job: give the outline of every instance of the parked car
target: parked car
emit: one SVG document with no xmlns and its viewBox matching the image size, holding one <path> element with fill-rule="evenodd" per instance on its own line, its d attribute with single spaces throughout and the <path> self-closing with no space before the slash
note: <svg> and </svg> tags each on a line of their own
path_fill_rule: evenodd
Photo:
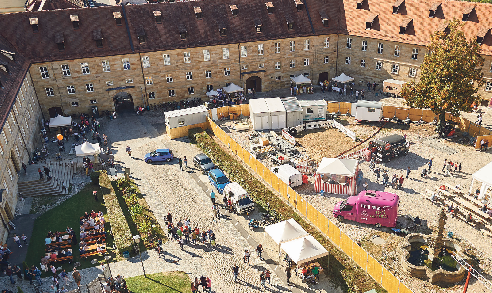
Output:
<svg viewBox="0 0 492 293">
<path fill-rule="evenodd" d="M 197 155 L 196 155 L 193 160 L 193 163 L 195 167 L 199 169 L 204 173 L 205 173 L 216 167 L 209 157 L 202 153 Z"/>
<path fill-rule="evenodd" d="M 409 145 L 404 136 L 394 134 L 386 137 L 380 138 L 370 142 L 368 150 L 371 152 L 371 156 L 378 162 L 388 162 L 392 159 L 398 156 L 402 156 L 407 154 L 409 150 Z"/>
<path fill-rule="evenodd" d="M 145 162 L 148 163 L 164 161 L 169 162 L 174 158 L 172 151 L 173 150 L 167 149 L 156 149 L 156 150 L 146 154 L 144 157 Z"/>
<path fill-rule="evenodd" d="M 225 187 L 230 182 L 226 175 L 219 169 L 212 169 L 212 170 L 208 172 L 208 177 L 212 185 L 217 189 L 220 194 L 222 194 Z"/>
</svg>

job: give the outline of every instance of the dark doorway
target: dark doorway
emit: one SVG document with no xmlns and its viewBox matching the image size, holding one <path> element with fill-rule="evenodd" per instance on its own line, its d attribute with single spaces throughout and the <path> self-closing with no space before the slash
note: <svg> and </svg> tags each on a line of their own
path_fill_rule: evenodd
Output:
<svg viewBox="0 0 492 293">
<path fill-rule="evenodd" d="M 261 78 L 256 76 L 251 76 L 253 77 L 249 77 L 246 81 L 246 87 L 249 91 L 249 89 L 254 89 L 255 92 L 261 92 Z"/>
<path fill-rule="evenodd" d="M 63 116 L 63 112 L 61 107 L 53 107 L 48 109 L 50 118 L 54 118 L 58 115 L 59 115 Z"/>
<path fill-rule="evenodd" d="M 116 94 L 113 98 L 115 109 L 116 112 L 127 111 L 133 111 L 134 109 L 134 105 L 132 96 L 126 92 L 121 92 Z"/>
<path fill-rule="evenodd" d="M 321 82 L 323 82 L 327 80 L 328 80 L 328 72 L 323 72 L 319 74 L 318 85 Z"/>
</svg>

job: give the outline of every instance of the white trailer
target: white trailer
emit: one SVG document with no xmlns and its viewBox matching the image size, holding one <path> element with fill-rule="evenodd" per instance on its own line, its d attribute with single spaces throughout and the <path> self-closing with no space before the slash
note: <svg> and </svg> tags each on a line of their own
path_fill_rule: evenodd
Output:
<svg viewBox="0 0 492 293">
<path fill-rule="evenodd" d="M 321 120 L 326 120 L 327 102 L 324 100 L 299 100 L 299 103 L 303 110 L 303 121 L 306 122 Z"/>
<path fill-rule="evenodd" d="M 248 213 L 254 210 L 254 204 L 251 200 L 246 190 L 245 190 L 236 182 L 231 182 L 225 186 L 223 194 L 228 197 L 230 197 L 234 210 L 239 214 L 244 213 Z"/>
<path fill-rule="evenodd" d="M 203 123 L 207 121 L 208 111 L 206 107 L 202 105 L 203 106 L 194 107 L 190 108 L 171 111 L 164 113 L 165 117 L 165 123 L 167 127 L 171 129 L 186 126 L 198 124 Z"/>
<path fill-rule="evenodd" d="M 286 111 L 286 126 L 287 128 L 296 127 L 303 124 L 303 110 L 298 101 L 296 97 L 282 97 L 284 98 L 280 98 L 283 104 Z"/>
<path fill-rule="evenodd" d="M 289 164 L 285 164 L 277 167 L 273 167 L 271 170 L 276 176 L 291 187 L 294 187 L 302 185 L 302 174 L 296 169 L 290 165 Z"/>
<path fill-rule="evenodd" d="M 277 130 L 278 129 L 282 129 L 286 127 L 286 113 L 285 108 L 280 98 L 267 98 L 263 100 L 265 100 L 270 116 L 270 121 L 271 129 Z"/>
<path fill-rule="evenodd" d="M 383 116 L 382 107 L 382 103 L 378 102 L 369 101 L 361 100 L 356 103 L 352 103 L 352 113 L 355 117 L 356 120 L 361 121 L 380 121 Z"/>
</svg>

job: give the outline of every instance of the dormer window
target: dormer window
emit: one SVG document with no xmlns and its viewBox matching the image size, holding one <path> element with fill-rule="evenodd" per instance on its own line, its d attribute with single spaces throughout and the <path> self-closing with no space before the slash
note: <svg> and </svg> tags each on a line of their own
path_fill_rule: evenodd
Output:
<svg viewBox="0 0 492 293">
<path fill-rule="evenodd" d="M 477 34 L 477 38 L 476 39 L 477 43 L 481 45 L 483 42 L 485 37 L 488 33 L 490 29 L 483 26 L 479 29 L 479 30 Z"/>
<path fill-rule="evenodd" d="M 303 9 L 303 4 L 302 0 L 294 0 L 297 10 L 298 11 L 304 10 Z"/>
<path fill-rule="evenodd" d="M 39 28 L 38 25 L 38 18 L 29 18 L 30 24 L 32 28 L 33 32 L 37 32 Z"/>
<path fill-rule="evenodd" d="M 219 26 L 219 32 L 220 36 L 226 36 L 227 32 L 226 28 L 223 26 Z"/>
<path fill-rule="evenodd" d="M 272 2 L 266 2 L 265 5 L 266 5 L 268 14 L 273 14 L 274 10 L 274 6 Z"/>
<path fill-rule="evenodd" d="M 64 38 L 63 33 L 58 33 L 56 34 L 55 35 L 55 43 L 57 44 L 58 48 L 58 50 L 63 51 L 65 48 L 64 42 Z"/>
<path fill-rule="evenodd" d="M 202 11 L 200 7 L 194 7 L 194 12 L 197 19 L 201 19 L 202 17 Z"/>
<path fill-rule="evenodd" d="M 9 71 L 8 66 L 4 64 L 0 64 L 0 70 L 5 71 L 3 72 L 8 73 Z"/>
<path fill-rule="evenodd" d="M 185 26 L 184 25 L 180 25 L 182 26 L 179 26 L 179 32 L 180 38 L 181 40 L 185 40 L 187 37 L 187 31 Z"/>
<path fill-rule="evenodd" d="M 398 33 L 402 34 L 405 34 L 407 30 L 407 29 L 410 25 L 412 23 L 413 19 L 409 18 L 404 18 L 406 19 L 403 19 L 401 24 L 400 25 L 400 32 Z"/>
<path fill-rule="evenodd" d="M 78 15 L 70 15 L 70 19 L 72 23 L 74 29 L 78 29 L 79 27 L 79 19 Z"/>
<path fill-rule="evenodd" d="M 137 37 L 139 44 L 145 43 L 146 41 L 146 35 L 145 31 L 143 27 L 138 27 L 136 33 L 137 31 Z"/>
<path fill-rule="evenodd" d="M 357 0 L 357 4 L 356 8 L 358 9 L 362 9 L 364 2 L 364 0 Z"/>
<path fill-rule="evenodd" d="M 15 61 L 15 53 L 13 52 L 8 51 L 4 50 L 0 50 L 0 54 L 1 53 L 8 58 L 13 61 Z"/>
<path fill-rule="evenodd" d="M 468 20 L 470 16 L 473 12 L 475 10 L 475 6 L 470 6 L 466 8 L 463 12 L 462 21 L 468 21 Z"/>
<path fill-rule="evenodd" d="M 368 16 L 366 20 L 366 30 L 368 30 L 372 29 L 372 27 L 378 16 L 377 14 L 372 14 Z"/>
<path fill-rule="evenodd" d="M 162 15 L 161 11 L 153 11 L 154 19 L 155 17 L 155 22 L 159 24 L 162 23 Z"/>
<path fill-rule="evenodd" d="M 399 10 L 402 6 L 404 4 L 404 0 L 397 0 L 395 4 L 393 6 L 393 14 L 397 14 Z"/>
<path fill-rule="evenodd" d="M 238 9 L 237 5 L 229 5 L 230 8 L 233 16 L 237 16 L 238 14 Z"/>
<path fill-rule="evenodd" d="M 101 29 L 97 29 L 93 31 L 93 39 L 96 43 L 96 46 L 99 48 L 103 47 L 103 37 Z"/>
<path fill-rule="evenodd" d="M 445 34 L 449 33 L 450 29 L 449 31 L 448 23 L 446 22 L 444 22 L 440 25 L 439 26 L 437 30 L 439 32 L 444 32 Z"/>
<path fill-rule="evenodd" d="M 433 18 L 435 15 L 437 11 L 441 5 L 441 3 L 437 2 L 438 3 L 434 3 L 430 6 L 429 11 L 429 18 Z"/>
<path fill-rule="evenodd" d="M 260 19 L 255 19 L 254 22 L 255 28 L 257 33 L 261 33 L 262 31 L 262 24 Z"/>
<path fill-rule="evenodd" d="M 327 27 L 329 23 L 329 18 L 327 13 L 325 12 L 327 11 L 319 11 L 319 13 L 321 17 L 322 22 L 324 27 Z"/>
<path fill-rule="evenodd" d="M 121 12 L 113 12 L 113 16 L 116 22 L 116 25 L 122 25 L 122 16 Z"/>
</svg>

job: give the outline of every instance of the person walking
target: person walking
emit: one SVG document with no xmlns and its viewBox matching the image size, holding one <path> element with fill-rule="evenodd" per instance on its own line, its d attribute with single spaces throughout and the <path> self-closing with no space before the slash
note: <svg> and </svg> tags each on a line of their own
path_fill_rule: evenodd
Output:
<svg viewBox="0 0 492 293">
<path fill-rule="evenodd" d="M 206 279 L 206 288 L 208 292 L 211 292 L 211 286 L 212 288 L 211 280 L 208 276 Z"/>
<path fill-rule="evenodd" d="M 261 261 L 262 259 L 262 253 L 263 251 L 262 244 L 258 244 L 257 248 L 256 249 L 257 254 L 260 259 Z"/>
<path fill-rule="evenodd" d="M 399 189 L 402 189 L 402 184 L 403 186 L 404 179 L 403 175 L 401 175 L 399 179 Z"/>
<path fill-rule="evenodd" d="M 27 172 L 27 167 L 25 163 L 22 163 L 22 169 L 24 170 L 24 174 L 28 173 Z"/>
<path fill-rule="evenodd" d="M 249 250 L 245 250 L 244 257 L 244 263 L 248 263 L 249 264 L 250 253 Z"/>
<path fill-rule="evenodd" d="M 374 172 L 376 176 L 376 182 L 379 183 L 380 179 L 380 169 L 378 168 L 377 167 L 374 171 Z"/>
<path fill-rule="evenodd" d="M 212 190 L 210 194 L 211 198 L 211 200 L 214 206 L 215 206 L 216 196 L 214 191 Z"/>
<path fill-rule="evenodd" d="M 236 265 L 234 265 L 232 269 L 233 271 L 234 278 L 234 282 L 237 282 L 237 280 L 239 272 L 239 267 L 236 263 Z"/>
<path fill-rule="evenodd" d="M 431 158 L 428 163 L 428 167 L 429 175 L 431 173 L 431 169 L 433 161 L 433 158 Z"/>
<path fill-rule="evenodd" d="M 265 270 L 265 278 L 267 282 L 268 280 L 268 284 L 272 283 L 270 281 L 271 277 L 270 276 L 271 274 L 269 270 L 267 270 L 269 269 Z"/>
<path fill-rule="evenodd" d="M 179 243 L 181 250 L 184 250 L 184 241 L 183 237 L 180 237 L 179 239 Z"/>
<path fill-rule="evenodd" d="M 127 146 L 126 149 L 126 151 L 131 158 L 131 151 L 132 153 L 130 146 Z"/>
<path fill-rule="evenodd" d="M 287 283 L 290 284 L 291 282 L 290 283 L 291 273 L 291 269 L 292 268 L 288 267 L 286 269 Z"/>
<path fill-rule="evenodd" d="M 40 178 L 38 179 L 42 180 L 43 178 L 43 174 L 40 167 L 39 169 L 38 167 L 38 173 Z"/>
<path fill-rule="evenodd" d="M 410 168 L 411 167 L 407 167 L 406 175 L 406 179 L 408 179 L 411 171 Z"/>
<path fill-rule="evenodd" d="M 33 272 L 36 280 L 41 287 L 42 284 L 41 275 L 41 271 L 36 267 Z"/>
<path fill-rule="evenodd" d="M 72 278 L 73 276 L 74 280 L 77 284 L 79 291 L 80 289 L 81 275 L 79 271 L 75 268 L 74 267 L 72 274 Z"/>
<path fill-rule="evenodd" d="M 191 282 L 191 292 L 193 293 L 197 293 L 198 291 L 197 287 L 195 286 L 195 282 Z"/>
<path fill-rule="evenodd" d="M 265 289 L 265 276 L 264 272 L 261 272 L 260 275 L 260 281 L 263 288 Z"/>
<path fill-rule="evenodd" d="M 186 170 L 187 168 L 187 164 L 188 160 L 187 160 L 186 156 L 184 156 L 183 160 L 185 168 Z"/>
<path fill-rule="evenodd" d="M 445 159 L 441 172 L 444 172 L 447 165 L 447 159 Z"/>
<path fill-rule="evenodd" d="M 183 162 L 184 161 L 180 158 L 179 157 L 178 162 L 179 166 L 181 171 L 183 171 L 183 166 L 182 168 Z"/>
<path fill-rule="evenodd" d="M 13 273 L 12 268 L 9 264 L 8 266 L 5 273 L 6 273 L 6 275 L 10 278 L 11 284 L 15 284 L 16 282 L 14 278 L 13 277 Z"/>
<path fill-rule="evenodd" d="M 19 236 L 18 237 L 15 233 L 13 238 L 14 242 L 19 246 L 17 247 L 22 247 Z"/>
</svg>

